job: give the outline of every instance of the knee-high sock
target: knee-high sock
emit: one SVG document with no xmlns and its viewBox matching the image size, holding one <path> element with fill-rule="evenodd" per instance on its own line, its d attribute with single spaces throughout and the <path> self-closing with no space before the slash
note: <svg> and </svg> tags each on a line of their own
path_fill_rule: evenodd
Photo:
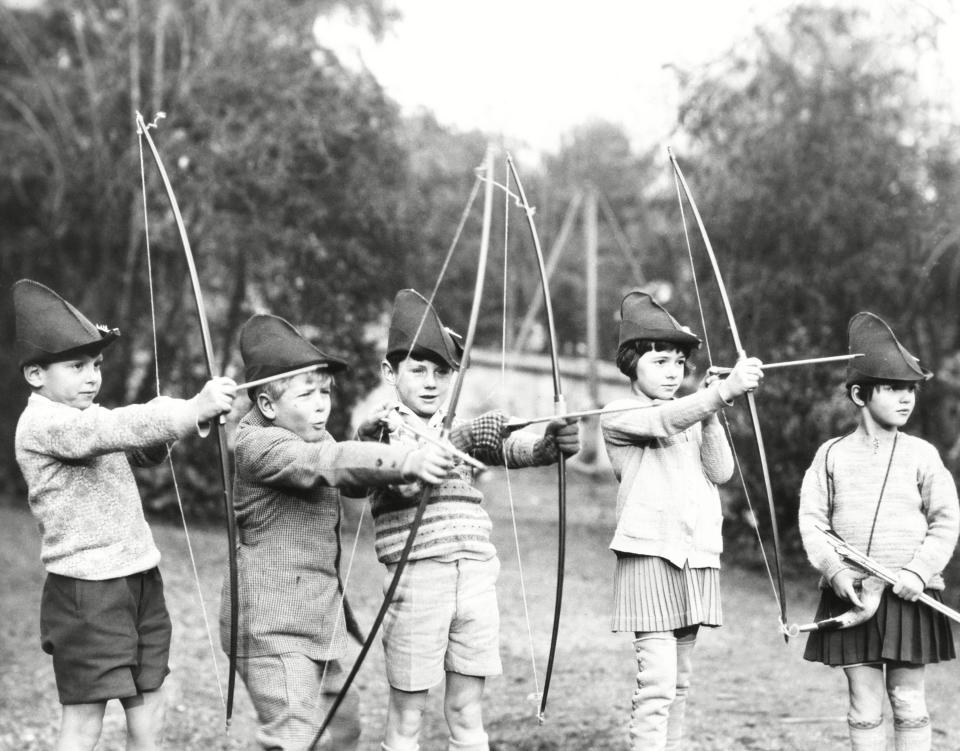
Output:
<svg viewBox="0 0 960 751">
<path fill-rule="evenodd" d="M 678 639 L 676 644 L 677 666 L 675 697 L 669 708 L 665 751 L 679 751 L 682 747 L 682 742 L 686 705 L 693 670 L 692 655 L 695 644 L 695 638 Z"/>
<path fill-rule="evenodd" d="M 638 665 L 637 687 L 633 694 L 631 719 L 629 727 L 631 749 L 638 751 L 663 751 L 666 747 L 669 710 L 676 696 L 677 668 L 677 640 L 670 632 L 642 633 L 634 642 L 636 657 Z"/>
<path fill-rule="evenodd" d="M 874 721 L 864 721 L 854 720 L 848 717 L 848 724 L 852 751 L 886 751 L 886 737 L 882 718 Z"/>
<path fill-rule="evenodd" d="M 452 738 L 448 739 L 448 751 L 489 751 L 489 739 L 486 733 L 484 733 L 468 741 L 458 741 Z"/>
</svg>

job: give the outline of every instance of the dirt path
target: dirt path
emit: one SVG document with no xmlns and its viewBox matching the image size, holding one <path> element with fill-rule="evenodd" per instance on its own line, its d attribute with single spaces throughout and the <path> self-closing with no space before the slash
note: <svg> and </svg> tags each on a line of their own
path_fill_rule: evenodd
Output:
<svg viewBox="0 0 960 751">
<path fill-rule="evenodd" d="M 504 676 L 489 681 L 484 712 L 494 751 L 545 751 L 549 749 L 626 749 L 625 728 L 634 674 L 629 636 L 607 631 L 612 557 L 606 547 L 612 523 L 613 487 L 609 482 L 595 483 L 571 473 L 567 568 L 561 635 L 545 725 L 537 725 L 534 680 L 509 508 L 502 474 L 492 474 L 484 486 L 503 565 L 500 586 Z M 776 628 L 777 610 L 765 575 L 728 567 L 723 574 L 725 627 L 704 632 L 698 643 L 689 715 L 689 751 L 799 751 L 846 749 L 845 688 L 842 673 L 801 660 L 802 639 L 785 645 Z M 38 648 L 37 628 L 41 582 L 35 527 L 27 512 L 0 510 L 0 750 L 32 751 L 52 747 L 59 715 L 49 658 Z M 170 707 L 167 714 L 166 744 L 170 750 L 252 749 L 253 713 L 242 686 L 238 690 L 237 716 L 230 736 L 223 735 L 222 708 L 181 528 L 155 525 L 155 535 L 164 555 L 162 566 L 174 628 Z M 555 577 L 555 473 L 529 470 L 511 473 L 538 679 L 542 683 L 552 615 Z M 935 727 L 934 748 L 938 751 L 960 750 L 960 661 L 928 669 L 928 700 Z M 376 751 L 384 719 L 386 694 L 380 647 L 373 649 L 359 677 L 364 725 L 363 750 Z M 369 623 L 378 603 L 383 568 L 373 559 L 370 518 L 366 515 L 349 590 L 363 623 Z M 224 556 L 223 535 L 217 530 L 193 531 L 204 598 L 214 630 Z M 813 610 L 813 579 L 803 566 L 789 588 L 791 619 L 808 620 Z M 447 748 L 439 697 L 433 695 L 422 744 L 424 751 Z M 118 708 L 109 710 L 101 750 L 122 749 L 123 720 Z M 348 546 L 357 524 L 354 517 L 344 527 Z M 218 672 L 225 674 L 225 661 L 217 648 Z"/>
</svg>

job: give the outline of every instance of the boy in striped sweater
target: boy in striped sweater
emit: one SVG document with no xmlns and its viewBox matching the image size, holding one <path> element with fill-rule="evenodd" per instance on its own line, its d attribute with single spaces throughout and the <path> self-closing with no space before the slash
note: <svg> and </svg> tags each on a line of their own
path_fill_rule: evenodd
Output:
<svg viewBox="0 0 960 751">
<path fill-rule="evenodd" d="M 383 640 L 390 694 L 383 751 L 416 751 L 428 690 L 446 678 L 444 710 L 450 733 L 449 750 L 486 751 L 489 747 L 482 719 L 482 695 L 486 677 L 502 673 L 499 652 L 499 620 L 495 587 L 500 565 L 490 537 L 491 520 L 481 505 L 484 496 L 473 484 L 475 469 L 461 460 L 442 483 L 433 488 L 402 579 L 385 620 Z M 380 408 L 357 429 L 363 439 L 415 445 L 417 439 L 403 429 L 404 423 L 439 434 L 445 412 L 444 407 L 463 353 L 428 302 L 413 290 L 401 290 L 396 296 L 382 371 L 385 380 L 395 388 L 397 400 Z M 579 425 L 560 418 L 549 423 L 542 436 L 527 432 L 507 432 L 505 414 L 494 410 L 470 421 L 456 421 L 450 438 L 455 447 L 488 464 L 521 467 L 553 464 L 561 453 L 569 456 L 579 451 Z M 422 488 L 417 483 L 378 489 L 371 495 L 378 557 L 387 567 L 386 582 L 390 582 L 410 530 Z"/>
</svg>

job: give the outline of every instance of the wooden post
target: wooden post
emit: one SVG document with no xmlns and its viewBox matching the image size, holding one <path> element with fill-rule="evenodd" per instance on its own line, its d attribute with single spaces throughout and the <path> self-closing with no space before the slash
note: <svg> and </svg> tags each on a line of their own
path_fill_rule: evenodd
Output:
<svg viewBox="0 0 960 751">
<path fill-rule="evenodd" d="M 598 353 L 598 224 L 597 220 L 598 210 L 597 192 L 591 185 L 586 193 L 583 214 L 583 233 L 585 253 L 586 307 L 586 332 L 587 384 L 590 406 L 599 407 L 599 388 L 597 363 Z M 592 417 L 584 420 L 584 429 L 581 436 L 582 446 L 579 456 L 580 461 L 588 465 L 596 464 L 598 445 L 597 429 L 598 418 Z"/>
</svg>

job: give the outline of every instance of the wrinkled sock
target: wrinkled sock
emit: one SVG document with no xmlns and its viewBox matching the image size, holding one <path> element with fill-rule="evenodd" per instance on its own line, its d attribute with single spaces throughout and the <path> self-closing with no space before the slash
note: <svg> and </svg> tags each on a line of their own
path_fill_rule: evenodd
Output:
<svg viewBox="0 0 960 751">
<path fill-rule="evenodd" d="M 389 746 L 385 743 L 381 743 L 380 747 L 380 751 L 419 751 L 420 748 L 418 743 L 414 742 L 408 745 L 398 746 L 397 745 Z"/>
<path fill-rule="evenodd" d="M 903 719 L 895 718 L 894 731 L 895 747 L 896 751 L 930 751 L 932 743 L 932 730 L 929 717 L 923 717 L 912 719 Z"/>
<path fill-rule="evenodd" d="M 864 721 L 854 720 L 848 717 L 848 724 L 852 751 L 886 751 L 886 736 L 882 719 Z"/>
<path fill-rule="evenodd" d="M 664 751 L 666 747 L 669 710 L 676 696 L 677 664 L 677 641 L 673 634 L 657 632 L 640 636 L 634 642 L 638 668 L 636 689 L 633 694 L 631 718 L 629 725 L 630 748 L 636 751 Z"/>
<path fill-rule="evenodd" d="M 682 747 L 683 729 L 685 718 L 686 705 L 692 676 L 692 654 L 696 639 L 677 639 L 677 671 L 675 697 L 669 708 L 665 751 L 679 751 Z"/>
<path fill-rule="evenodd" d="M 489 736 L 485 733 L 476 735 L 476 737 L 467 741 L 457 741 L 451 737 L 448 741 L 448 751 L 489 751 Z"/>
</svg>

